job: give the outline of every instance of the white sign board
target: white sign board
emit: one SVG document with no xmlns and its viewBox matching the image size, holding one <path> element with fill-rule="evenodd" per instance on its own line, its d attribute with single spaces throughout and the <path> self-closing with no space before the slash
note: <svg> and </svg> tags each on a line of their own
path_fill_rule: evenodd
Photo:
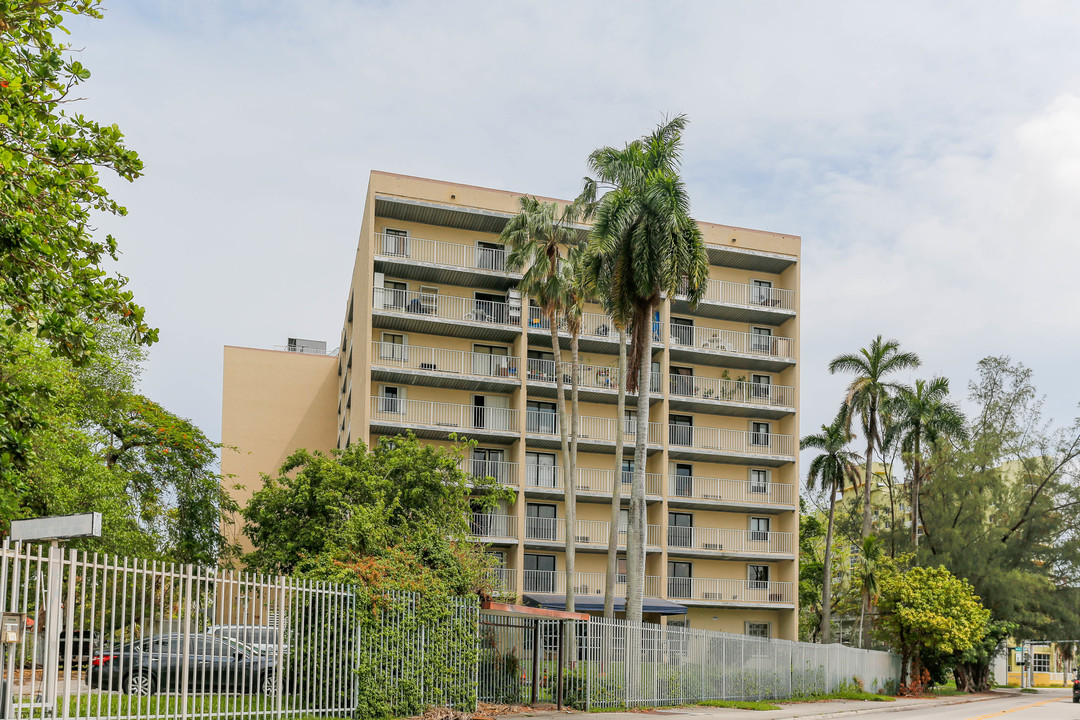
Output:
<svg viewBox="0 0 1080 720">
<path fill-rule="evenodd" d="M 101 514 L 96 512 L 82 514 L 15 520 L 11 520 L 10 541 L 58 540 L 85 537 L 101 537 Z"/>
</svg>

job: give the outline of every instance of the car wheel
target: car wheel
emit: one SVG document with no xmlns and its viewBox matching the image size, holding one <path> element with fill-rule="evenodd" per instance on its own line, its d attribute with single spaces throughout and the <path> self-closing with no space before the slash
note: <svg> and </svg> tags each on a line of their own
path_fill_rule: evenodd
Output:
<svg viewBox="0 0 1080 720">
<path fill-rule="evenodd" d="M 150 675 L 144 672 L 137 671 L 128 676 L 124 684 L 124 690 L 125 694 L 137 696 L 148 696 L 153 694 L 155 690 L 153 679 Z"/>
<path fill-rule="evenodd" d="M 276 696 L 277 690 L 277 685 L 276 674 L 272 669 L 263 673 L 260 677 L 257 692 L 265 696 L 270 697 Z"/>
</svg>

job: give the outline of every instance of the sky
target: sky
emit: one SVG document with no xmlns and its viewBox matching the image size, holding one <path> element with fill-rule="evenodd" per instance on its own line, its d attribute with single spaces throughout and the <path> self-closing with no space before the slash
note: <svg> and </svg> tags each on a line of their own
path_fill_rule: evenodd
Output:
<svg viewBox="0 0 1080 720">
<path fill-rule="evenodd" d="M 920 377 L 947 375 L 960 402 L 980 357 L 1006 354 L 1030 367 L 1055 421 L 1071 422 L 1080 399 L 1074 362 L 1080 351 L 1080 55 L 1080 3 L 1035 0 L 950 2 L 443 2 L 105 0 L 105 19 L 70 21 L 71 42 L 92 74 L 77 110 L 97 120 L 118 124 L 147 167 L 134 184 L 110 179 L 108 186 L 130 214 L 99 218 L 97 232 L 114 234 L 123 254 L 116 265 L 160 332 L 143 377 L 143 392 L 220 437 L 223 345 L 273 348 L 291 337 L 338 340 L 369 174 L 374 169 L 553 197 L 576 196 L 590 150 L 643 136 L 667 114 L 686 113 L 684 172 L 695 218 L 707 221 L 801 235 L 801 434 L 811 433 L 835 414 L 847 380 L 827 373 L 829 358 L 865 346 L 879 333 L 921 356 Z"/>
</svg>

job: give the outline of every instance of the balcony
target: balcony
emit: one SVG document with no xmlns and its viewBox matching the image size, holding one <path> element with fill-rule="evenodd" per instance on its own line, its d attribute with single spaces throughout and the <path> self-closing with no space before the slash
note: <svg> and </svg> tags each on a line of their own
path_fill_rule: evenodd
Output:
<svg viewBox="0 0 1080 720">
<path fill-rule="evenodd" d="M 711 558 L 750 558 L 784 556 L 789 559 L 794 557 L 795 539 L 793 533 L 696 527 L 668 526 L 667 531 L 667 546 L 669 555 L 704 556 Z"/>
<path fill-rule="evenodd" d="M 436 334 L 448 334 L 475 339 L 511 342 L 521 333 L 521 309 L 519 305 L 456 296 L 374 287 L 373 292 L 372 321 L 374 327 L 410 332 Z"/>
<path fill-rule="evenodd" d="M 525 491 L 527 496 L 538 497 L 554 497 L 561 498 L 565 493 L 564 474 L 561 466 L 546 466 L 528 465 L 525 471 Z M 577 497 L 579 501 L 594 501 L 609 502 L 613 491 L 613 470 L 578 468 Z M 645 488 L 648 503 L 660 500 L 662 484 L 662 475 L 655 473 L 645 473 Z M 628 504 L 631 490 L 631 473 L 624 471 L 621 492 L 622 500 Z"/>
<path fill-rule="evenodd" d="M 523 575 L 525 592 L 565 594 L 565 573 L 557 571 L 524 570 Z M 575 595 L 603 595 L 606 577 L 605 573 L 578 573 L 573 574 Z M 652 598 L 661 598 L 662 578 L 658 576 L 645 576 L 644 596 Z M 624 596 L 626 592 L 625 576 L 616 576 L 615 594 Z"/>
<path fill-rule="evenodd" d="M 581 352 L 614 354 L 618 354 L 618 332 L 612 319 L 608 315 L 587 312 L 582 314 L 581 327 L 579 334 L 579 348 Z M 530 306 L 528 310 L 527 323 L 530 344 L 551 347 L 550 323 L 540 307 Z M 567 350 L 570 346 L 570 335 L 564 318 L 558 318 L 558 328 L 561 347 Z M 662 342 L 660 323 L 654 324 L 654 346 Z"/>
<path fill-rule="evenodd" d="M 508 393 L 520 384 L 517 357 L 486 354 L 382 342 L 372 342 L 372 379 L 379 382 L 431 386 L 449 389 Z"/>
<path fill-rule="evenodd" d="M 692 314 L 721 320 L 772 325 L 778 325 L 795 316 L 795 293 L 791 290 L 709 279 L 703 296 L 696 306 L 692 306 L 685 294 L 681 292 L 672 297 L 671 311 L 679 314 Z"/>
<path fill-rule="evenodd" d="M 375 233 L 374 270 L 402 278 L 444 284 L 505 290 L 517 284 L 521 277 L 521 273 L 511 273 L 506 270 L 507 251 L 503 249 L 430 240 L 416 237 Z"/>
<path fill-rule="evenodd" d="M 705 244 L 710 264 L 720 266 L 778 275 L 797 263 L 797 258 L 792 255 L 756 250 L 728 245 Z"/>
<path fill-rule="evenodd" d="M 517 583 L 516 570 L 508 568 L 492 568 L 487 571 L 487 579 L 491 589 L 492 595 L 498 597 L 506 599 L 516 597 L 517 589 Z"/>
<path fill-rule="evenodd" d="M 518 486 L 518 464 L 514 462 L 497 461 L 471 458 L 463 458 L 459 464 L 460 469 L 469 475 L 472 479 L 490 478 L 503 485 L 514 487 Z"/>
<path fill-rule="evenodd" d="M 566 520 L 562 518 L 550 518 L 526 517 L 524 539 L 527 545 L 545 545 L 549 543 L 564 545 Z M 577 520 L 575 524 L 574 546 L 579 550 L 607 550 L 611 523 L 607 521 L 597 521 Z M 646 525 L 646 546 L 659 551 L 662 527 L 658 525 Z M 619 529 L 619 546 L 625 547 L 627 539 L 626 529 Z"/>
<path fill-rule="evenodd" d="M 699 578 L 680 578 L 672 577 L 667 579 L 667 598 L 683 604 L 715 606 L 748 606 L 794 608 L 796 585 L 791 582 L 756 581 L 729 579 Z"/>
<path fill-rule="evenodd" d="M 578 420 L 578 446 L 580 452 L 604 452 L 613 451 L 615 443 L 616 419 L 581 416 Z M 529 446 L 539 448 L 561 449 L 561 444 L 558 414 L 533 410 L 526 410 L 526 433 Z M 660 451 L 662 423 L 649 422 L 648 441 L 650 453 Z M 633 453 L 636 436 L 636 423 L 627 423 L 624 427 L 624 452 Z"/>
<path fill-rule="evenodd" d="M 493 544 L 516 544 L 518 536 L 516 516 L 487 513 L 474 513 L 470 519 L 470 537 Z"/>
<path fill-rule="evenodd" d="M 578 364 L 576 373 L 579 390 L 579 399 L 583 402 L 597 402 L 616 403 L 621 380 L 618 367 L 587 364 Z M 540 397 L 557 397 L 558 391 L 555 361 L 529 358 L 527 362 L 526 375 L 530 395 Z M 565 390 L 568 398 L 574 375 L 574 365 L 569 362 L 562 362 L 561 369 Z M 652 373 L 652 381 L 650 402 L 655 403 L 661 401 L 660 373 Z M 636 399 L 636 393 L 628 396 Z"/>
<path fill-rule="evenodd" d="M 418 438 L 445 439 L 451 433 L 457 433 L 463 436 L 485 442 L 508 444 L 519 438 L 517 409 L 495 408 L 426 401 L 419 401 L 377 396 L 371 396 L 371 432 L 382 435 L 396 435 L 412 430 Z"/>
<path fill-rule="evenodd" d="M 716 462 L 747 463 L 771 466 L 778 466 L 795 460 L 795 445 L 793 436 L 770 433 L 668 424 L 667 429 L 670 456 L 674 459 L 686 459 Z"/>
<path fill-rule="evenodd" d="M 670 506 L 692 508 L 723 506 L 727 509 L 739 511 L 773 513 L 793 510 L 797 503 L 797 493 L 794 485 L 771 482 L 756 482 L 748 480 L 735 480 L 705 477 L 670 475 L 668 491 Z"/>
<path fill-rule="evenodd" d="M 685 362 L 771 372 L 779 372 L 795 363 L 795 348 L 793 339 L 784 337 L 693 326 L 671 323 L 668 328 L 671 347 L 671 359 L 677 362 Z"/>
<path fill-rule="evenodd" d="M 669 403 L 672 410 L 707 412 L 736 416 L 778 418 L 795 411 L 794 404 L 794 387 L 726 379 L 670 374 L 669 379 Z"/>
</svg>

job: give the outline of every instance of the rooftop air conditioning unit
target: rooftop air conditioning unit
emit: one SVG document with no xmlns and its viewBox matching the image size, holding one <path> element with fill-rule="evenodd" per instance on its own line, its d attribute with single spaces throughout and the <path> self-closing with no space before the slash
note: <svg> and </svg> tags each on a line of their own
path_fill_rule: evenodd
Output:
<svg viewBox="0 0 1080 720">
<path fill-rule="evenodd" d="M 290 352 L 296 352 L 326 355 L 326 342 L 322 341 L 293 338 L 288 338 L 287 349 Z"/>
</svg>

